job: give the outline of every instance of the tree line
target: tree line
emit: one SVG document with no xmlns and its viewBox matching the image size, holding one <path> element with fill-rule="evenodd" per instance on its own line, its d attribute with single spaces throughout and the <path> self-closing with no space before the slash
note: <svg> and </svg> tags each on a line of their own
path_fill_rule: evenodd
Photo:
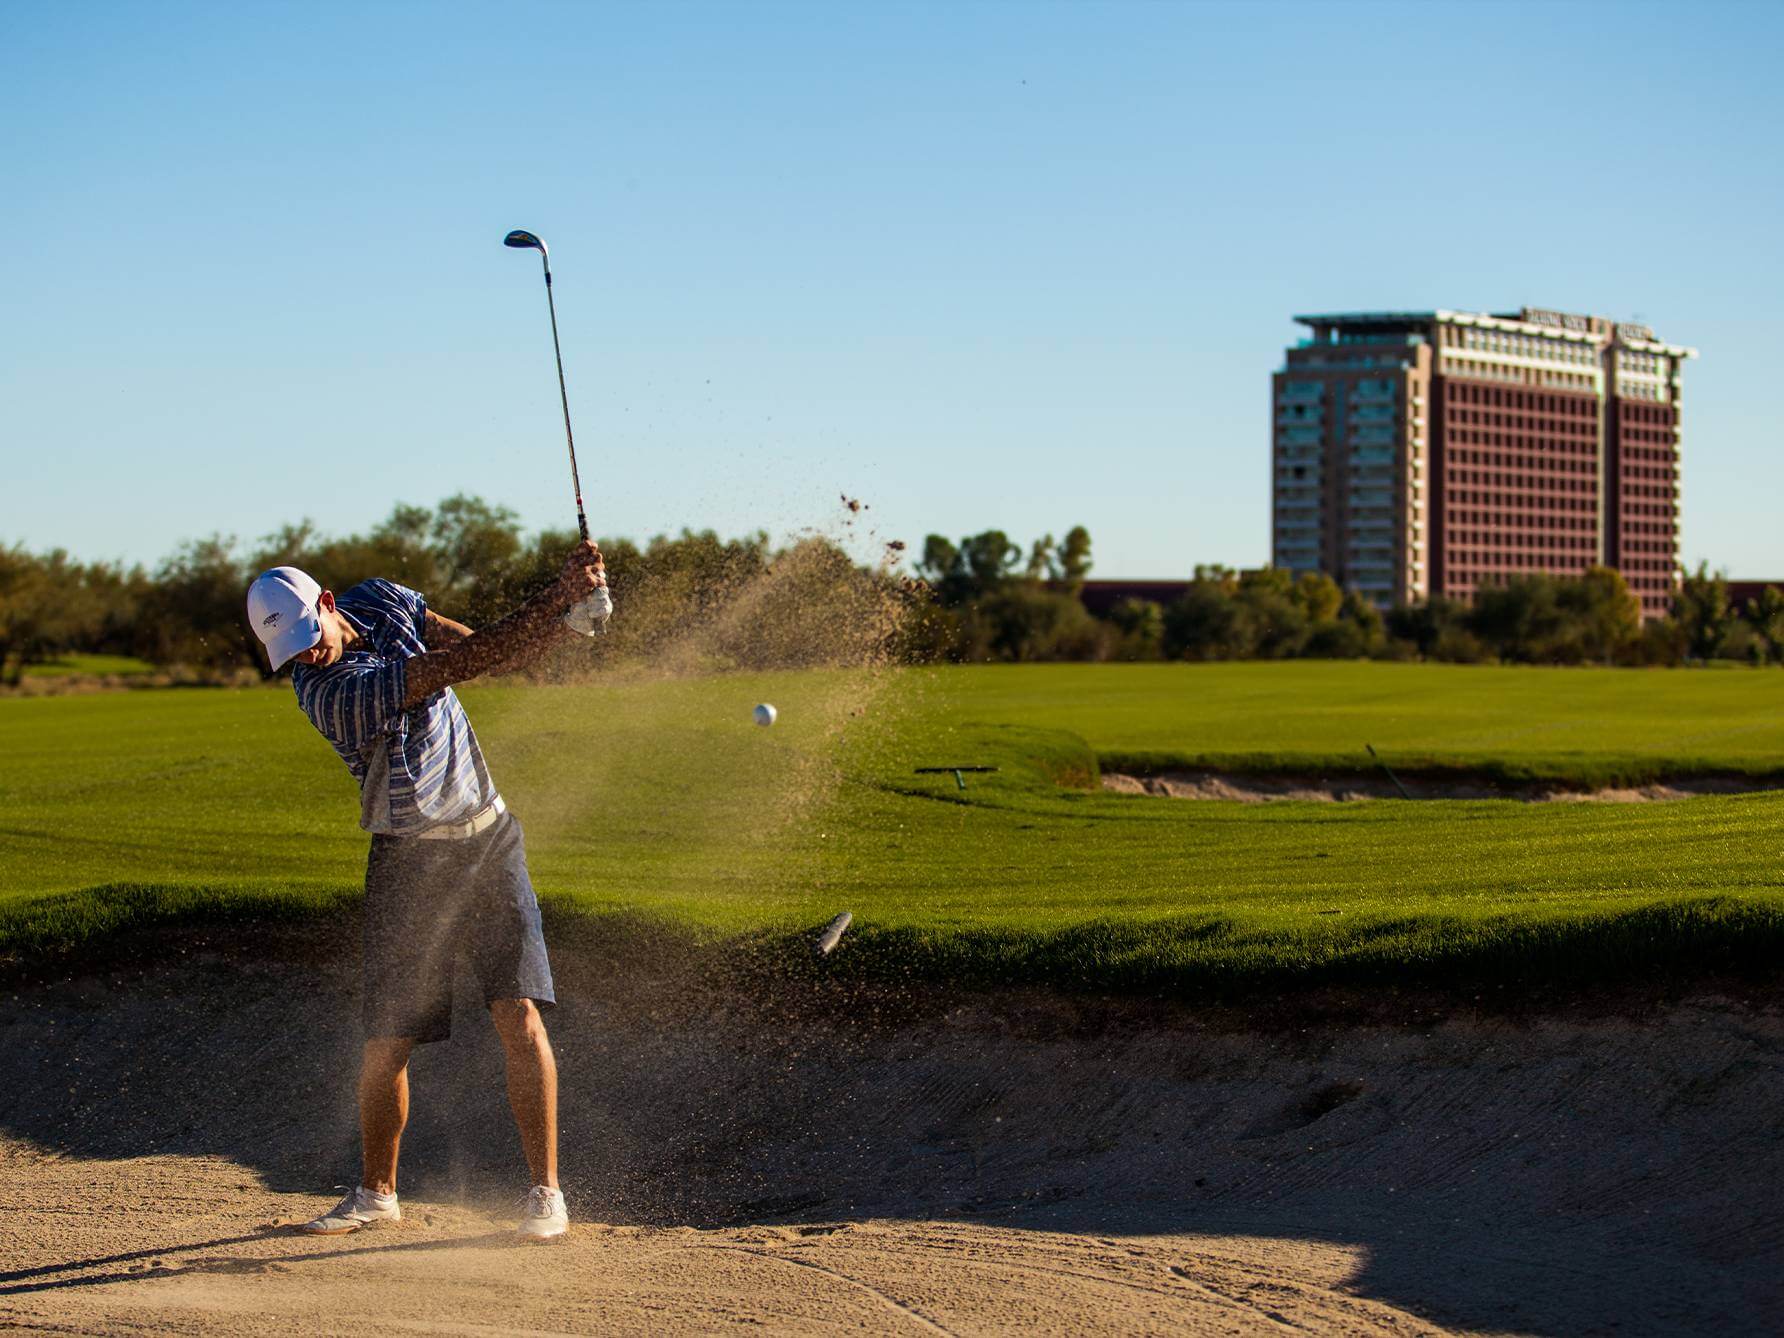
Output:
<svg viewBox="0 0 1784 1338">
<path fill-rule="evenodd" d="M 1182 595 L 1167 604 L 1133 597 L 1116 603 L 1104 617 L 1093 617 L 1079 599 L 1091 565 L 1089 534 L 1079 526 L 1057 544 L 1047 535 L 1025 553 L 1002 531 L 992 530 L 958 540 L 929 535 L 917 565 L 936 602 L 913 645 L 925 656 L 961 662 L 1044 660 L 1217 660 L 1311 658 L 1417 659 L 1469 663 L 1669 665 L 1726 658 L 1757 664 L 1784 664 L 1784 592 L 1771 586 L 1743 609 L 1733 606 L 1725 578 L 1702 567 L 1682 578 L 1669 617 L 1645 621 L 1620 572 L 1596 565 L 1577 577 L 1526 575 L 1480 589 L 1471 605 L 1443 598 L 1384 610 L 1323 574 L 1199 565 Z"/>
<path fill-rule="evenodd" d="M 253 576 L 274 565 L 297 565 L 337 592 L 379 575 L 423 592 L 434 610 L 475 627 L 487 625 L 554 578 L 577 534 L 570 530 L 524 533 L 513 511 L 461 494 L 430 508 L 403 504 L 365 534 L 330 537 L 306 520 L 249 544 L 221 535 L 189 542 L 153 567 L 79 562 L 60 550 L 34 555 L 18 545 L 0 547 L 0 678 L 16 686 L 24 668 L 73 653 L 128 655 L 212 681 L 269 676 L 263 651 L 245 618 L 245 591 Z M 777 548 L 764 532 L 727 540 L 709 530 L 655 538 L 642 545 L 626 539 L 601 541 L 617 608 L 609 633 L 581 648 L 580 660 L 648 656 L 687 666 L 764 667 L 852 663 L 900 654 L 894 634 L 916 592 L 886 571 L 857 566 L 837 544 L 811 536 Z"/>
<path fill-rule="evenodd" d="M 1661 665 L 1718 659 L 1784 664 L 1784 592 L 1772 587 L 1742 609 L 1732 605 L 1725 580 L 1702 567 L 1682 579 L 1670 618 L 1646 622 L 1618 572 L 1596 566 L 1577 578 L 1526 576 L 1482 589 L 1471 606 L 1442 599 L 1384 611 L 1320 574 L 1200 566 L 1181 597 L 1166 604 L 1131 598 L 1094 617 L 1080 598 L 1092 565 L 1091 535 L 1081 525 L 1023 547 L 996 528 L 957 540 L 929 534 L 915 560 L 917 580 L 899 579 L 891 568 L 903 545 L 889 545 L 885 561 L 862 566 L 828 539 L 809 537 L 776 547 L 764 533 L 724 540 L 711 531 L 602 543 L 620 616 L 581 658 L 649 657 L 672 665 L 758 667 L 898 661 L 1199 660 L 1307 657 Z M 423 591 L 439 613 L 483 626 L 553 577 L 573 531 L 523 532 L 514 512 L 461 494 L 429 507 L 402 504 L 364 534 L 330 537 L 303 521 L 247 545 L 221 535 L 189 542 L 153 567 L 81 562 L 60 549 L 42 554 L 0 544 L 0 680 L 16 684 L 25 667 L 76 652 L 130 656 L 213 679 L 266 675 L 264 658 L 243 613 L 244 590 L 254 574 L 272 565 L 298 565 L 338 591 L 370 575 L 384 576 Z"/>
</svg>

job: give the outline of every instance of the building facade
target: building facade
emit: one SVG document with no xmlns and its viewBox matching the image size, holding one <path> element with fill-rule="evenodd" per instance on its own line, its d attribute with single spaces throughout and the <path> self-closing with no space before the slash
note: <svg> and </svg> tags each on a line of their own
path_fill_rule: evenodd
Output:
<svg viewBox="0 0 1784 1338">
<path fill-rule="evenodd" d="M 1681 366 L 1696 351 L 1657 340 L 1646 326 L 1526 307 L 1516 314 L 1379 312 L 1295 317 L 1312 333 L 1289 350 L 1272 381 L 1272 563 L 1297 571 L 1322 571 L 1384 606 L 1441 596 L 1468 602 L 1481 586 L 1525 574 L 1577 575 L 1596 563 L 1619 569 L 1648 618 L 1667 613 L 1678 564 Z"/>
</svg>

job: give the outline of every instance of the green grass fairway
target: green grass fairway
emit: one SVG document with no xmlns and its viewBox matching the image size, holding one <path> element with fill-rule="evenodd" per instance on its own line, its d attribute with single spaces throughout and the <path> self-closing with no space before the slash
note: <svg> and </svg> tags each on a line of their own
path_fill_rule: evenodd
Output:
<svg viewBox="0 0 1784 1338">
<path fill-rule="evenodd" d="M 1689 756 L 1697 769 L 1775 771 L 1784 731 L 1773 706 L 1784 676 L 1760 672 L 1565 671 L 1307 663 L 1203 666 L 1048 666 L 901 671 L 872 688 L 849 674 L 807 673 L 545 688 L 476 685 L 463 693 L 497 779 L 526 828 L 536 884 L 559 923 L 633 924 L 640 914 L 708 942 L 791 948 L 785 939 L 849 908 L 857 925 L 826 970 L 875 976 L 1194 993 L 1295 983 L 1387 980 L 1450 983 L 1604 979 L 1748 968 L 1777 961 L 1784 946 L 1784 891 L 1775 856 L 1784 795 L 1765 794 L 1632 806 L 1528 805 L 1509 801 L 1240 806 L 1117 796 L 1095 789 L 1096 755 L 1266 761 L 1347 757 L 1369 740 L 1393 759 L 1580 777 L 1666 774 Z M 0 702 L 0 950 L 56 956 L 160 918 L 336 913 L 357 897 L 365 850 L 351 778 L 281 689 L 156 692 Z M 959 762 L 999 766 L 960 792 L 951 776 L 914 776 L 914 767 Z M 773 730 L 751 725 L 748 708 L 764 699 L 782 709 Z"/>
<path fill-rule="evenodd" d="M 71 654 L 54 660 L 23 666 L 21 673 L 28 678 L 93 677 L 142 677 L 156 672 L 156 666 L 146 661 L 129 656 L 92 654 Z"/>
<path fill-rule="evenodd" d="M 1784 771 L 1784 673 L 1731 668 L 1701 671 L 1537 668 L 1355 662 L 1285 661 L 1241 664 L 981 666 L 956 669 L 949 712 L 957 717 L 1071 730 L 1085 739 L 1108 767 L 1210 766 L 1234 771 L 1368 771 L 1367 742 L 1398 768 L 1475 771 L 1511 780 L 1531 779 L 1624 784 L 1716 771 L 1771 775 Z"/>
</svg>

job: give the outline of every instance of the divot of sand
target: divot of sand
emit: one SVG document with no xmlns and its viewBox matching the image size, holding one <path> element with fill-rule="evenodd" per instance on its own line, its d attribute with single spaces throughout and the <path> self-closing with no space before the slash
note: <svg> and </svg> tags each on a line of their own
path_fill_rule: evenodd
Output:
<svg viewBox="0 0 1784 1338">
<path fill-rule="evenodd" d="M 1406 795 L 1384 776 L 1347 776 L 1336 779 L 1291 775 L 1235 774 L 1206 769 L 1188 769 L 1146 774 L 1103 771 L 1102 788 L 1118 793 L 1193 800 L 1256 803 L 1276 801 L 1347 802 L 1382 799 L 1445 800 L 1511 799 L 1544 803 L 1638 803 L 1673 801 L 1702 796 L 1768 792 L 1784 789 L 1784 782 L 1721 776 L 1676 779 L 1647 785 L 1582 789 L 1541 782 L 1517 785 L 1463 777 L 1400 776 Z"/>
</svg>

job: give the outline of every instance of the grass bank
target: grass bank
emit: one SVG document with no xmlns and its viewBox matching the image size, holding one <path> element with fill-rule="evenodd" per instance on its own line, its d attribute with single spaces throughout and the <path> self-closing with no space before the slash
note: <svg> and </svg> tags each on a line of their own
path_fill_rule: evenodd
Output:
<svg viewBox="0 0 1784 1338">
<path fill-rule="evenodd" d="M 1760 794 L 1632 806 L 1533 806 L 1504 801 L 1241 806 L 1138 799 L 1096 789 L 1097 764 L 1148 738 L 1177 758 L 1340 755 L 1340 743 L 1370 741 L 1395 761 L 1441 737 L 1452 762 L 1546 765 L 1570 779 L 1669 760 L 1693 736 L 1706 771 L 1771 771 L 1784 727 L 1758 710 L 1772 674 L 1457 669 L 1449 666 L 1050 666 L 905 672 L 875 686 L 842 674 L 752 675 L 663 682 L 631 679 L 573 688 L 475 687 L 464 694 L 498 780 L 525 827 L 536 884 L 555 922 L 613 936 L 663 934 L 735 962 L 796 960 L 799 937 L 845 908 L 857 923 L 825 972 L 859 980 L 1043 985 L 1199 997 L 1312 984 L 1562 984 L 1729 971 L 1764 972 L 1784 956 L 1784 885 L 1772 857 L 1784 796 Z M 0 701 L 7 766 L 0 787 L 0 950 L 16 959 L 68 958 L 151 925 L 231 917 L 340 918 L 355 906 L 365 851 L 351 779 L 281 689 Z M 915 769 L 959 763 L 998 767 L 965 782 Z M 772 731 L 751 725 L 748 708 L 763 699 L 782 708 Z"/>
</svg>

